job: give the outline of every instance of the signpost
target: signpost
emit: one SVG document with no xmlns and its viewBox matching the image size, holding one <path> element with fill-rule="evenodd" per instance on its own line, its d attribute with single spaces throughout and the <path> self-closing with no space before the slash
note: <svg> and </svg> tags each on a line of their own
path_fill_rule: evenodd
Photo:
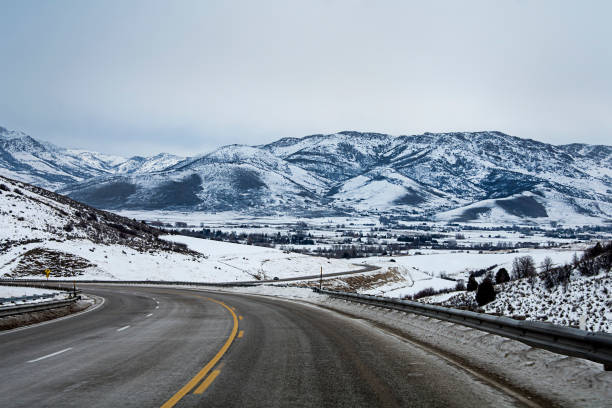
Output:
<svg viewBox="0 0 612 408">
<path fill-rule="evenodd" d="M 50 269 L 46 269 L 44 272 L 46 276 L 48 282 L 49 277 L 51 272 Z"/>
</svg>

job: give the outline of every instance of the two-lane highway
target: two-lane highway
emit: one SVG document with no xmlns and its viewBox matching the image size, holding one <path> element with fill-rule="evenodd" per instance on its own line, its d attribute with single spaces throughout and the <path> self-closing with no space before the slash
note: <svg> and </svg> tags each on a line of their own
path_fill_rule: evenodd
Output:
<svg viewBox="0 0 612 408">
<path fill-rule="evenodd" d="M 213 407 L 364 406 L 521 406 L 520 402 L 464 371 L 398 337 L 380 331 L 366 322 L 312 306 L 266 298 L 172 288 L 87 285 L 84 291 L 105 298 L 105 303 L 97 310 L 71 318 L 14 332 L 0 334 L 0 407 L 128 406 L 141 407 L 204 406 Z"/>
</svg>

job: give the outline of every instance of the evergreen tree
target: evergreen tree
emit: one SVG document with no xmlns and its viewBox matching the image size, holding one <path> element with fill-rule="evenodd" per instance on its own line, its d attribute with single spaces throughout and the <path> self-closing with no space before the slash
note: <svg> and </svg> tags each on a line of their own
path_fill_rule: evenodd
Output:
<svg viewBox="0 0 612 408">
<path fill-rule="evenodd" d="M 467 285 L 467 291 L 473 291 L 477 289 L 478 288 L 478 284 L 473 274 L 472 273 L 469 277 Z"/>
<path fill-rule="evenodd" d="M 500 268 L 496 274 L 495 278 L 495 282 L 498 284 L 504 283 L 509 281 L 510 277 L 508 271 L 504 268 Z"/>
<path fill-rule="evenodd" d="M 482 306 L 494 300 L 495 298 L 495 292 L 493 284 L 491 279 L 487 277 L 481 283 L 478 287 L 476 293 L 476 300 L 479 306 Z"/>
</svg>

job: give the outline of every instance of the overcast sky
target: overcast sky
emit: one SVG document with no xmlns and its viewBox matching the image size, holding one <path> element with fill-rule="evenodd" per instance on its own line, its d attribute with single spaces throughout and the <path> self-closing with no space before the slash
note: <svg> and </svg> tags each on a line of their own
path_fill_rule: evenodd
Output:
<svg viewBox="0 0 612 408">
<path fill-rule="evenodd" d="M 261 144 L 285 137 L 350 130 L 373 131 L 396 135 L 448 131 L 498 130 L 514 135 L 557 144 L 576 142 L 612 144 L 612 1 L 332 1 L 132 1 L 18 1 L 0 0 L 0 125 L 61 145 L 124 155 L 168 152 L 192 156 L 229 143 Z"/>
</svg>

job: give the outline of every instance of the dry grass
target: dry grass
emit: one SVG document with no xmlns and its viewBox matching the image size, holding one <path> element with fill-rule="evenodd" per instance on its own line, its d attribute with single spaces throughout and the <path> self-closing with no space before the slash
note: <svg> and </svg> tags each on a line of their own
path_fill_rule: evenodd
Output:
<svg viewBox="0 0 612 408">
<path fill-rule="evenodd" d="M 354 292 L 371 289 L 375 288 L 390 282 L 395 282 L 404 281 L 405 277 L 395 268 L 389 268 L 384 272 L 380 272 L 372 274 L 367 274 L 327 279 L 322 280 L 324 289 Z M 319 281 L 312 281 L 307 283 L 307 286 L 312 287 L 314 286 L 319 287 Z"/>
</svg>

